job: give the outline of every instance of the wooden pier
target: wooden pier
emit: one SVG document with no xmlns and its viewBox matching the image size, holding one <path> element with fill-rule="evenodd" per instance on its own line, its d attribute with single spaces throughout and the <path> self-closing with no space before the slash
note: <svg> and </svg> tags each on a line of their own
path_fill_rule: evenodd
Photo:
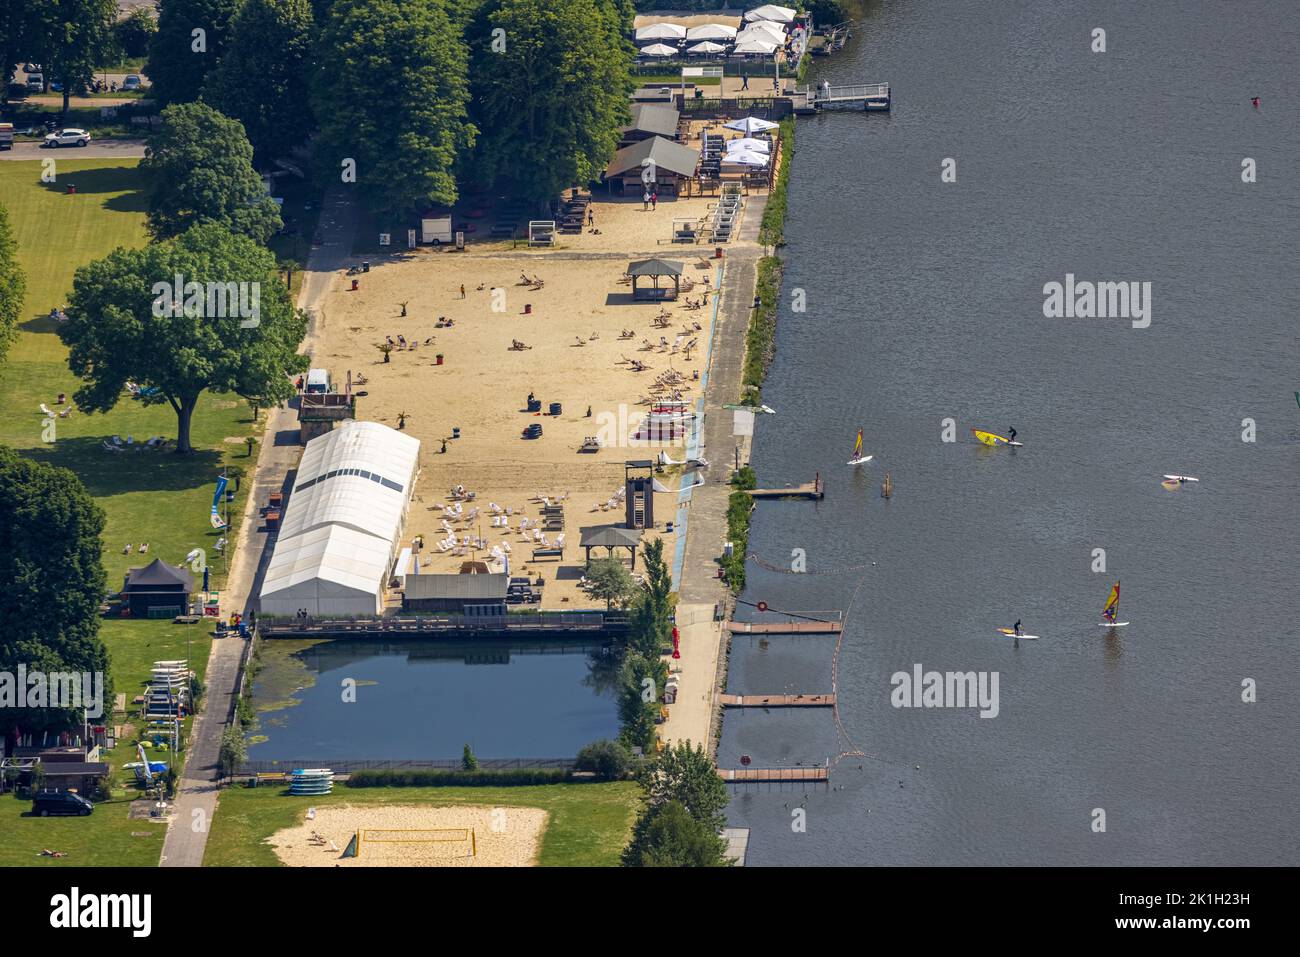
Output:
<svg viewBox="0 0 1300 957">
<path fill-rule="evenodd" d="M 815 29 L 809 41 L 809 52 L 816 56 L 822 56 L 837 52 L 842 48 L 852 36 L 851 32 L 852 20 L 829 27 Z"/>
<path fill-rule="evenodd" d="M 747 490 L 748 494 L 755 499 L 766 499 L 799 498 L 811 500 L 820 500 L 824 498 L 824 487 L 818 473 L 813 482 L 781 488 L 762 488 Z"/>
<path fill-rule="evenodd" d="M 759 707 L 763 708 L 808 707 L 833 707 L 836 702 L 836 694 L 781 694 L 759 695 L 737 695 L 723 694 L 718 697 L 723 707 L 744 708 Z"/>
<path fill-rule="evenodd" d="M 814 114 L 827 110 L 891 111 L 892 99 L 889 83 L 834 86 L 824 84 L 817 87 L 796 88 L 790 97 L 795 114 L 802 115 Z"/>
<path fill-rule="evenodd" d="M 842 631 L 842 623 L 837 621 L 816 621 L 764 623 L 755 623 L 730 621 L 726 624 L 731 634 L 817 634 L 838 633 Z"/>
<path fill-rule="evenodd" d="M 761 768 L 717 769 L 718 776 L 726 783 L 775 783 L 828 781 L 829 773 L 827 767 L 797 767 L 795 768 Z"/>
</svg>

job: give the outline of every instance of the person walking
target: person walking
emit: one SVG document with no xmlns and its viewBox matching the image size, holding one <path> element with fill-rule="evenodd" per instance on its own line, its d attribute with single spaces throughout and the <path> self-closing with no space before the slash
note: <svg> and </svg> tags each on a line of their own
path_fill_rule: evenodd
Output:
<svg viewBox="0 0 1300 957">
<path fill-rule="evenodd" d="M 749 84 L 748 86 L 749 79 L 747 74 L 742 77 L 742 84 L 740 90 L 744 91 L 749 89 Z"/>
<path fill-rule="evenodd" d="M 652 210 L 657 210 L 657 190 L 651 193 L 651 202 Z"/>
</svg>

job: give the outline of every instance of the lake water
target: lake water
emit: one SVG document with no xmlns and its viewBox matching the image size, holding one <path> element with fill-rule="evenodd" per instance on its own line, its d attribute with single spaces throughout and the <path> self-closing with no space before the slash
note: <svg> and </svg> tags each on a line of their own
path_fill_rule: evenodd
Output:
<svg viewBox="0 0 1300 957">
<path fill-rule="evenodd" d="M 260 721 L 248 755 L 250 760 L 459 759 L 466 742 L 480 758 L 572 758 L 582 746 L 596 739 L 618 736 L 617 708 L 606 659 L 597 648 L 549 644 L 523 645 L 488 640 L 467 645 L 428 640 L 403 642 L 274 640 L 263 643 L 254 693 Z M 355 682 L 355 699 L 344 701 L 344 681 Z"/>
<path fill-rule="evenodd" d="M 793 548 L 807 551 L 807 575 L 781 574 L 750 564 L 746 600 L 781 609 L 849 609 L 837 674 L 845 742 L 828 710 L 728 713 L 719 751 L 720 767 L 819 764 L 850 749 L 871 754 L 839 760 L 828 787 L 734 788 L 730 823 L 751 828 L 750 864 L 1297 864 L 1297 476 L 1300 466 L 1297 347 L 1300 125 L 1293 96 L 1300 23 L 1290 2 L 1058 4 L 1027 0 L 991 2 L 873 2 L 848 49 L 813 72 L 811 81 L 892 83 L 893 114 L 833 114 L 800 121 L 787 227 L 786 299 L 764 400 L 779 412 L 760 421 L 753 456 L 762 486 L 826 478 L 825 502 L 760 504 L 749 547 L 768 564 L 789 567 Z M 830 691 L 833 637 L 733 641 L 730 692 Z M 1148 329 L 1122 319 L 1045 318 L 1043 286 L 1070 273 L 1080 280 L 1151 282 L 1153 308 Z M 998 672 L 1000 713 L 892 707 L 890 675 L 924 670 Z M 1110 633 L 1097 625 L 1111 583 L 1123 580 L 1122 628 Z M 986 449 L 971 440 L 969 429 L 1018 430 L 1023 449 Z M 845 467 L 859 425 L 876 460 L 858 470 Z M 1042 640 L 1014 643 L 993 633 L 1018 619 Z M 1200 484 L 1169 492 L 1160 483 L 1168 471 L 1199 476 Z M 1105 28 L 1108 53 L 1090 52 L 1094 27 Z M 1258 183 L 1242 183 L 1243 158 L 1258 162 Z M 957 182 L 940 182 L 944 158 L 956 159 Z M 788 309 L 795 289 L 807 291 L 806 313 Z M 806 806 L 806 833 L 791 827 L 796 806 Z M 1258 702 L 1242 702 L 1245 681 L 1257 682 Z M 892 500 L 879 495 L 886 470 L 895 483 Z M 1257 441 L 1243 442 L 1243 419 L 1253 419 Z M 946 418 L 956 422 L 956 443 L 942 441 Z M 1094 549 L 1105 549 L 1106 571 L 1093 571 Z"/>
</svg>

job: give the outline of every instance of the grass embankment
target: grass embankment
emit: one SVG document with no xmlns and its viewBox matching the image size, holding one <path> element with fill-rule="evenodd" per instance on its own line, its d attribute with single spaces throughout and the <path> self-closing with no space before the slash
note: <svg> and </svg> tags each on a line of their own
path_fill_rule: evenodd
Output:
<svg viewBox="0 0 1300 957">
<path fill-rule="evenodd" d="M 783 263 L 778 255 L 763 256 L 757 263 L 756 288 L 757 305 L 752 309 L 746 336 L 746 348 L 742 374 L 742 403 L 754 406 L 761 404 L 761 387 L 774 354 L 778 306 L 782 283 Z M 720 559 L 729 587 L 737 594 L 744 589 L 748 531 L 753 502 L 744 490 L 757 487 L 752 468 L 746 467 L 732 477 L 732 483 L 736 488 L 728 498 L 728 538 L 733 546 L 732 556 Z M 788 119 L 781 123 L 781 158 L 776 180 L 768 197 L 760 224 L 759 242 L 775 251 L 784 245 L 784 222 L 787 206 L 787 188 L 794 147 L 794 120 Z"/>
<path fill-rule="evenodd" d="M 134 160 L 76 160 L 56 151 L 58 183 L 42 184 L 40 161 L 0 162 L 0 198 L 8 210 L 28 284 L 24 321 L 6 363 L 0 367 L 0 400 L 8 413 L 0 424 L 0 442 L 20 450 L 30 458 L 74 471 L 106 513 L 103 560 L 110 590 L 119 588 L 126 570 L 159 558 L 178 564 L 195 546 L 207 550 L 214 588 L 220 588 L 227 570 L 212 546 L 218 536 L 207 519 L 216 476 L 223 465 L 249 466 L 244 437 L 254 431 L 251 412 L 238 397 L 204 394 L 193 420 L 194 453 L 106 452 L 101 443 L 113 436 L 175 436 L 176 419 L 169 405 L 147 406 L 125 395 L 116 408 L 103 416 L 74 411 L 68 419 L 53 419 L 54 441 L 47 442 L 49 424 L 39 404 L 54 408 L 58 392 L 71 396 L 79 384 L 66 366 L 66 351 L 56 335 L 50 309 L 65 305 L 75 269 L 121 246 L 134 247 L 146 243 L 144 185 Z M 5 827 L 0 847 L 0 863 L 30 863 L 43 846 L 70 852 L 61 862 L 87 864 L 156 864 L 162 838 L 131 838 L 131 833 L 160 828 L 145 821 L 127 822 L 124 803 L 101 805 L 90 819 L 24 819 L 21 828 Z M 144 690 L 153 660 L 189 658 L 201 676 L 205 668 L 211 639 L 206 625 L 180 626 L 167 621 L 111 620 L 104 620 L 100 633 L 108 648 L 115 690 L 131 699 Z M 119 767 L 132 759 L 133 738 L 128 736 L 103 758 L 114 768 L 115 784 L 130 778 Z M 23 813 L 30 805 L 7 796 L 0 799 L 0 816 Z M 112 724 L 136 724 L 131 713 L 105 718 Z M 239 496 L 229 511 L 236 522 L 243 509 Z M 64 192 L 68 182 L 77 184 L 77 195 Z M 137 551 L 147 541 L 148 554 Z"/>
<path fill-rule="evenodd" d="M 327 796 L 290 797 L 280 788 L 234 788 L 223 791 L 212 824 L 204 861 L 205 866 L 281 866 L 273 851 L 264 841 L 277 831 L 300 824 L 307 807 L 389 805 L 536 807 L 548 812 L 549 820 L 543 836 L 539 863 L 543 866 L 617 866 L 642 800 L 642 790 L 633 782 L 510 787 L 342 788 Z"/>
</svg>

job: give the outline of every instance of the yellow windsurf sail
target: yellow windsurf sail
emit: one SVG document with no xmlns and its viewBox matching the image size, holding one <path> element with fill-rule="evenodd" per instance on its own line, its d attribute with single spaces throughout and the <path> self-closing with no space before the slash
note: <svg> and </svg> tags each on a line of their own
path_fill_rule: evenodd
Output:
<svg viewBox="0 0 1300 957">
<path fill-rule="evenodd" d="M 1102 614 L 1104 621 L 1111 622 L 1116 621 L 1118 613 L 1118 606 L 1120 594 L 1120 582 L 1117 581 L 1112 588 Z"/>
<path fill-rule="evenodd" d="M 855 458 L 861 455 L 863 447 L 863 430 L 860 428 L 857 433 L 856 440 L 854 446 L 853 455 Z"/>
<path fill-rule="evenodd" d="M 971 429 L 973 436 L 979 441 L 987 446 L 992 447 L 1008 443 L 1008 439 L 1002 436 L 993 433 L 975 429 Z"/>
</svg>

